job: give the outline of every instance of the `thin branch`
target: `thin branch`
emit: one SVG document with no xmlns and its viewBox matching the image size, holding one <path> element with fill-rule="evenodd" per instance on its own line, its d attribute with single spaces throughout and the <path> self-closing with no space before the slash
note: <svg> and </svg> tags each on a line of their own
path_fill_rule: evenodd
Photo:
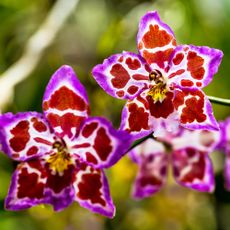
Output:
<svg viewBox="0 0 230 230">
<path fill-rule="evenodd" d="M 137 146 L 144 142 L 146 140 L 150 138 L 154 138 L 155 139 L 153 135 L 153 132 L 148 135 L 140 139 L 139 139 L 136 141 L 134 143 L 127 151 L 128 152 L 135 148 Z"/>
<path fill-rule="evenodd" d="M 209 100 L 213 103 L 216 103 L 217 104 L 230 106 L 230 99 L 225 99 L 212 96 L 208 96 Z"/>
<path fill-rule="evenodd" d="M 78 4 L 79 0 L 58 0 L 53 7 L 39 28 L 35 33 L 28 41 L 25 47 L 24 52 L 20 59 L 6 70 L 0 77 L 0 111 L 12 100 L 14 93 L 14 87 L 20 82 L 27 78 L 34 70 L 41 59 L 43 54 L 47 47 L 51 45 L 54 39 L 66 21 L 68 17 L 72 14 Z"/>
</svg>

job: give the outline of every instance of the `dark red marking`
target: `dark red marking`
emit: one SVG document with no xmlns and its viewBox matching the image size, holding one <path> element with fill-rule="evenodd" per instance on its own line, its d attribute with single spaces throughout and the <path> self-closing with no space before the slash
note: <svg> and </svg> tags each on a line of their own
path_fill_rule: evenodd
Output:
<svg viewBox="0 0 230 230">
<path fill-rule="evenodd" d="M 36 138 L 32 138 L 38 143 L 40 143 L 45 144 L 51 146 L 54 144 L 49 141 L 39 137 L 34 137 Z"/>
<path fill-rule="evenodd" d="M 128 121 L 129 123 L 129 127 L 128 131 L 132 132 L 133 131 L 138 131 L 143 130 L 141 129 L 148 130 L 149 128 L 148 122 L 149 114 L 146 112 L 145 112 L 144 108 L 138 107 L 137 104 L 133 103 L 132 103 L 128 105 L 128 110 L 130 114 L 129 115 Z"/>
<path fill-rule="evenodd" d="M 90 147 L 90 144 L 88 143 L 82 143 L 84 144 L 79 144 L 72 146 L 75 148 L 85 148 Z"/>
<path fill-rule="evenodd" d="M 13 150 L 13 151 L 18 152 L 23 151 L 21 150 L 25 149 L 26 145 L 30 139 L 29 128 L 29 122 L 25 120 L 23 121 L 21 121 L 12 129 L 10 131 L 13 136 L 9 141 L 10 143 L 10 145 Z"/>
<path fill-rule="evenodd" d="M 48 109 L 46 108 L 55 108 L 62 111 L 69 109 L 77 110 L 79 111 L 83 111 L 87 110 L 88 112 L 88 106 L 82 97 L 78 95 L 72 90 L 66 87 L 67 86 L 62 86 L 62 87 L 55 91 L 52 95 L 50 99 L 43 104 L 43 109 L 46 110 Z"/>
<path fill-rule="evenodd" d="M 178 53 L 173 59 L 174 66 L 175 65 L 179 65 L 182 61 L 184 57 L 184 54 L 180 53 Z"/>
<path fill-rule="evenodd" d="M 123 62 L 124 58 L 123 56 L 120 56 L 118 60 L 119 62 Z"/>
<path fill-rule="evenodd" d="M 173 94 L 172 92 L 168 92 L 166 95 L 166 97 L 162 102 L 156 101 L 158 102 L 154 103 L 153 98 L 151 96 L 147 96 L 147 99 L 149 103 L 150 109 L 150 114 L 156 118 L 167 118 L 172 112 L 173 114 L 174 109 L 173 102 L 172 97 L 173 99 Z"/>
<path fill-rule="evenodd" d="M 181 82 L 181 86 L 186 87 L 191 87 L 195 84 L 190 80 L 186 79 L 182 79 Z"/>
<path fill-rule="evenodd" d="M 146 50 L 144 50 L 143 55 L 143 56 L 147 62 L 148 64 L 155 63 L 161 68 L 164 68 L 164 62 L 168 62 L 170 58 L 171 52 L 172 54 L 173 49 L 171 48 L 172 49 L 168 49 L 164 51 L 158 51 L 154 53 L 151 53 Z"/>
<path fill-rule="evenodd" d="M 176 90 L 175 91 L 175 96 L 173 100 L 173 104 L 176 110 L 178 109 L 178 107 L 184 104 L 184 99 L 185 95 L 182 91 Z"/>
<path fill-rule="evenodd" d="M 38 147 L 37 146 L 33 146 L 29 148 L 26 154 L 29 156 L 36 154 L 38 151 Z"/>
<path fill-rule="evenodd" d="M 170 74 L 168 78 L 169 78 L 169 79 L 182 74 L 186 71 L 182 69 L 179 69 L 181 70 L 177 70 L 176 72 Z"/>
<path fill-rule="evenodd" d="M 162 183 L 162 181 L 158 179 L 158 178 L 153 175 L 149 175 L 151 176 L 144 176 L 140 178 L 140 185 L 143 187 L 150 185 L 156 186 L 160 186 Z"/>
<path fill-rule="evenodd" d="M 148 101 L 141 96 L 139 95 L 136 99 L 144 105 L 145 109 L 149 109 L 149 105 Z"/>
<path fill-rule="evenodd" d="M 187 70 L 191 72 L 191 76 L 196 79 L 199 80 L 203 79 L 205 72 L 205 70 L 203 66 L 204 62 L 204 59 L 202 57 L 198 56 L 196 52 L 190 51 L 189 52 L 187 57 L 188 63 Z"/>
<path fill-rule="evenodd" d="M 128 89 L 128 93 L 132 95 L 133 95 L 138 91 L 138 87 L 133 85 L 134 86 L 130 86 Z"/>
<path fill-rule="evenodd" d="M 184 108 L 183 108 L 181 116 L 181 121 L 183 124 L 190 123 L 194 122 L 195 120 L 200 123 L 205 121 L 206 119 L 206 115 L 205 115 L 203 110 L 204 106 L 204 96 L 201 91 L 197 90 L 198 91 L 191 92 L 187 92 L 186 95 L 190 94 L 193 96 L 190 98 L 186 99 L 185 103 L 186 107 Z M 198 98 L 195 97 L 197 96 Z"/>
<path fill-rule="evenodd" d="M 203 86 L 202 85 L 202 83 L 200 82 L 196 82 L 196 86 L 199 87 Z"/>
<path fill-rule="evenodd" d="M 71 186 L 75 179 L 76 173 L 76 169 L 73 165 L 69 165 L 67 169 L 65 170 L 64 171 L 62 176 L 59 175 L 59 173 L 57 173 L 54 175 L 53 176 L 52 171 L 49 167 L 49 165 L 48 163 L 46 164 L 48 176 L 46 186 L 53 190 L 55 193 L 59 193 L 64 189 L 69 187 L 70 186 Z"/>
<path fill-rule="evenodd" d="M 106 206 L 106 202 L 105 201 L 102 197 L 102 194 L 100 190 L 102 187 L 101 177 L 100 174 L 83 174 L 82 176 L 82 180 L 78 185 L 79 190 L 77 194 L 77 198 L 78 197 L 82 200 L 90 200 L 91 203 L 95 204 L 99 204 L 103 206 Z"/>
<path fill-rule="evenodd" d="M 48 121 L 50 122 L 51 126 L 55 128 L 56 127 L 60 126 L 63 131 L 61 134 L 62 136 L 67 135 L 70 137 L 71 137 L 77 133 L 72 133 L 72 128 L 76 128 L 77 131 L 80 126 L 81 122 L 85 119 L 85 117 L 77 116 L 71 113 L 67 113 L 61 116 L 57 115 L 58 114 L 49 113 L 47 117 Z"/>
<path fill-rule="evenodd" d="M 33 126 L 35 130 L 39 132 L 43 132 L 47 131 L 47 127 L 46 126 L 42 121 L 37 121 L 39 120 L 35 117 L 34 117 L 30 120 L 33 122 Z"/>
<path fill-rule="evenodd" d="M 107 159 L 112 150 L 111 140 L 110 139 L 105 129 L 101 127 L 97 132 L 97 133 L 93 147 L 94 147 L 98 155 L 103 161 Z"/>
<path fill-rule="evenodd" d="M 125 86 L 128 82 L 130 78 L 130 76 L 126 69 L 120 64 L 115 64 L 114 66 L 113 64 L 111 71 L 110 70 L 111 75 L 115 76 L 114 77 L 111 81 L 113 86 L 116 88 L 121 89 L 119 88 L 124 88 Z"/>
<path fill-rule="evenodd" d="M 46 171 L 41 162 L 42 161 L 36 160 L 31 160 L 27 162 L 28 164 L 31 168 L 36 169 L 41 173 L 40 177 L 43 178 L 47 177 Z"/>
<path fill-rule="evenodd" d="M 37 180 L 39 180 L 39 176 L 37 173 L 33 172 L 34 173 L 29 173 L 27 169 L 23 167 L 23 163 L 19 165 L 18 170 L 20 170 L 19 174 L 18 175 L 18 188 L 17 197 L 20 199 L 28 197 L 28 198 L 33 199 L 39 199 L 43 198 L 44 186 L 45 185 Z M 22 167 L 21 170 L 20 169 L 20 167 Z"/>
<path fill-rule="evenodd" d="M 149 80 L 149 77 L 141 74 L 136 74 L 132 75 L 132 78 L 138 81 L 141 80 Z"/>
<path fill-rule="evenodd" d="M 116 95 L 119 97 L 123 97 L 124 95 L 124 91 L 122 90 L 120 90 L 116 92 Z"/>
<path fill-rule="evenodd" d="M 82 135 L 86 138 L 87 138 L 91 135 L 92 135 L 93 132 L 97 129 L 98 125 L 98 123 L 96 122 L 91 122 L 93 123 L 86 124 L 83 129 L 82 131 Z"/>
<path fill-rule="evenodd" d="M 145 33 L 142 40 L 143 40 L 144 45 L 147 49 L 151 49 L 153 48 L 166 46 L 168 44 L 173 40 L 173 36 L 171 35 L 166 31 L 162 29 L 161 31 L 158 25 L 149 25 L 149 31 Z"/>
<path fill-rule="evenodd" d="M 98 163 L 97 159 L 89 152 L 86 152 L 86 160 L 89 162 L 96 164 Z"/>
<path fill-rule="evenodd" d="M 138 59 L 133 59 L 132 61 L 132 57 L 131 59 L 130 57 L 126 59 L 126 62 L 125 62 L 130 69 L 135 70 L 139 69 L 141 66 L 141 65 Z"/>
<path fill-rule="evenodd" d="M 153 72 L 152 71 L 151 67 L 147 64 L 145 64 L 145 70 L 149 73 Z"/>
</svg>

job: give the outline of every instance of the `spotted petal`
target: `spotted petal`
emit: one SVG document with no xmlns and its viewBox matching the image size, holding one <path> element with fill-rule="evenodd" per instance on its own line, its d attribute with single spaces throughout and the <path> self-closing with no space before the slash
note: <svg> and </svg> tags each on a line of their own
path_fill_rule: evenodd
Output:
<svg viewBox="0 0 230 230">
<path fill-rule="evenodd" d="M 169 82 L 182 88 L 202 88 L 208 85 L 212 80 L 214 75 L 218 70 L 219 65 L 220 65 L 223 54 L 220 50 L 207 47 L 203 46 L 204 47 L 199 47 L 191 45 L 181 45 L 176 48 L 173 53 L 169 65 L 169 73 L 168 71 Z"/>
<path fill-rule="evenodd" d="M 113 128 L 112 124 L 105 119 L 100 117 L 91 117 L 93 118 L 88 118 L 82 123 L 81 130 L 78 136 L 72 141 L 72 145 L 71 150 L 72 154 L 76 155 L 82 160 L 88 164 L 94 167 L 99 168 L 109 167 L 117 162 L 127 151 L 130 146 L 131 142 L 130 136 L 127 132 L 123 131 L 118 131 Z"/>
<path fill-rule="evenodd" d="M 199 151 L 193 148 L 187 148 L 183 149 L 174 151 L 172 156 L 174 176 L 177 182 L 183 186 L 197 190 L 201 192 L 212 192 L 214 189 L 214 174 L 213 170 L 212 163 L 207 153 Z"/>
<path fill-rule="evenodd" d="M 70 139 L 75 135 L 79 128 L 81 122 L 87 117 L 89 112 L 88 101 L 87 97 L 86 92 L 83 86 L 77 78 L 72 68 L 68 66 L 61 66 L 53 75 L 47 86 L 44 96 L 43 101 L 43 109 L 47 119 L 55 131 L 55 133 L 61 137 L 67 136 Z"/>
<path fill-rule="evenodd" d="M 51 132 L 48 124 L 41 114 L 34 112 L 28 112 L 24 113 L 19 113 L 15 115 L 11 113 L 7 113 L 0 116 L 0 141 L 2 146 L 2 150 L 10 157 L 15 160 L 23 161 L 43 155 L 51 150 L 54 139 L 54 135 Z"/>
<path fill-rule="evenodd" d="M 132 100 L 127 101 L 127 102 L 123 109 L 122 114 L 122 119 L 120 127 L 121 130 L 124 130 L 132 134 L 133 138 L 136 139 L 143 137 L 147 135 L 152 132 L 153 128 L 151 119 L 150 118 L 149 104 L 146 98 L 146 90 L 139 95 L 139 96 Z"/>
<path fill-rule="evenodd" d="M 215 130 L 219 130 L 219 127 L 213 114 L 211 104 L 208 99 L 202 91 L 198 89 L 194 90 L 183 90 L 176 89 L 175 92 L 174 105 L 178 113 L 181 125 L 186 128 L 191 129 L 198 129 Z"/>
<path fill-rule="evenodd" d="M 132 99 L 138 95 L 148 84 L 150 70 L 145 62 L 141 57 L 141 56 L 136 54 L 127 52 L 123 52 L 122 54 L 117 54 L 110 57 L 104 60 L 103 64 L 98 65 L 94 67 L 92 73 L 95 79 L 102 88 L 108 93 L 112 96 L 123 99 Z"/>
<path fill-rule="evenodd" d="M 11 210 L 19 210 L 29 208 L 33 206 L 38 204 L 45 203 L 44 192 L 46 181 L 46 172 L 40 161 L 36 160 L 32 160 L 32 161 L 20 163 L 14 173 L 12 179 L 8 195 L 5 201 L 5 205 L 6 209 Z"/>
<path fill-rule="evenodd" d="M 152 139 L 149 139 L 143 143 L 133 150 L 130 154 L 132 159 L 137 163 L 139 167 L 139 171 L 134 184 L 132 193 L 134 198 L 139 199 L 150 196 L 161 189 L 164 184 L 165 184 L 167 171 L 168 157 L 165 152 L 165 148 L 164 148 L 163 144 Z"/>
<path fill-rule="evenodd" d="M 81 169 L 77 174 L 76 179 L 74 184 L 75 192 L 75 199 L 81 206 L 86 208 L 96 213 L 98 213 L 106 216 L 110 218 L 112 218 L 115 214 L 115 207 L 110 196 L 109 188 L 107 180 L 103 171 L 98 169 L 95 169 L 90 166 L 88 166 L 84 164 L 81 165 Z"/>
<path fill-rule="evenodd" d="M 162 22 L 157 12 L 150 12 L 143 16 L 141 20 L 139 25 L 139 29 L 137 37 L 137 43 L 139 51 L 142 56 L 153 69 L 158 68 L 164 69 L 167 65 L 170 56 L 176 45 L 176 41 L 175 40 L 173 31 L 171 30 L 169 26 Z"/>
</svg>

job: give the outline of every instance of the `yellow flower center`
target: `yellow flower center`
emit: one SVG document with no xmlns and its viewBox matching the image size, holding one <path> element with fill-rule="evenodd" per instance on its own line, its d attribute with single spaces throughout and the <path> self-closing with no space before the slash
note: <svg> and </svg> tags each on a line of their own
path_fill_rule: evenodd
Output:
<svg viewBox="0 0 230 230">
<path fill-rule="evenodd" d="M 63 175 L 63 172 L 67 169 L 70 164 L 72 164 L 71 158 L 69 153 L 68 153 L 66 148 L 62 142 L 56 141 L 53 145 L 53 149 L 56 150 L 49 158 L 47 161 L 49 164 L 50 169 L 55 173 L 59 173 L 59 175 Z"/>
<path fill-rule="evenodd" d="M 154 81 L 154 85 L 152 86 L 151 87 L 148 93 L 148 96 L 151 96 L 155 104 L 157 101 L 162 102 L 165 98 L 168 91 L 167 86 L 163 77 L 160 71 L 156 70 L 155 70 L 151 72 L 149 76 L 150 81 Z"/>
</svg>

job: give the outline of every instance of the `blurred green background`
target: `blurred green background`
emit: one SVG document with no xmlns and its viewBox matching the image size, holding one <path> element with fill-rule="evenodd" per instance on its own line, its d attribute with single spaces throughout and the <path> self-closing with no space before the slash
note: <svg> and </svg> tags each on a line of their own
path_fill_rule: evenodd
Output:
<svg viewBox="0 0 230 230">
<path fill-rule="evenodd" d="M 148 11 L 158 10 L 163 21 L 170 25 L 174 31 L 179 44 L 205 45 L 223 50 L 224 56 L 220 69 L 213 81 L 204 91 L 209 95 L 230 98 L 229 88 L 230 84 L 230 0 L 151 0 L 80 0 L 76 8 L 55 38 L 30 76 L 16 86 L 13 100 L 9 102 L 2 112 L 34 111 L 41 111 L 42 96 L 49 78 L 57 68 L 64 64 L 71 65 L 86 88 L 90 101 L 92 115 L 103 115 L 113 122 L 115 127 L 119 126 L 121 110 L 125 101 L 115 99 L 107 95 L 96 83 L 91 75 L 91 69 L 96 64 L 101 63 L 103 59 L 114 53 L 119 53 L 123 50 L 137 52 L 135 39 L 140 17 Z M 224 190 L 222 173 L 224 158 L 223 154 L 215 152 L 213 158 L 216 174 L 216 191 L 212 194 L 203 194 L 180 187 L 170 177 L 164 189 L 153 197 L 140 201 L 134 201 L 130 196 L 131 186 L 138 168 L 126 156 L 115 166 L 107 171 L 113 199 L 117 208 L 117 213 L 114 219 L 110 220 L 90 212 L 82 208 L 76 203 L 60 213 L 54 213 L 50 207 L 38 206 L 26 211 L 18 212 L 4 211 L 4 199 L 7 193 L 11 175 L 14 168 L 12 161 L 2 154 L 0 158 L 0 230 L 72 230 L 76 229 L 81 230 L 102 230 L 106 229 L 117 230 L 163 230 L 199 230 L 230 229 L 230 193 Z M 11 65 L 21 57 L 28 39 L 36 32 L 56 1 L 52 0 L 0 0 L 0 74 L 4 73 Z M 218 105 L 213 105 L 215 115 L 218 120 L 222 120 L 229 116 L 230 107 Z"/>
</svg>

